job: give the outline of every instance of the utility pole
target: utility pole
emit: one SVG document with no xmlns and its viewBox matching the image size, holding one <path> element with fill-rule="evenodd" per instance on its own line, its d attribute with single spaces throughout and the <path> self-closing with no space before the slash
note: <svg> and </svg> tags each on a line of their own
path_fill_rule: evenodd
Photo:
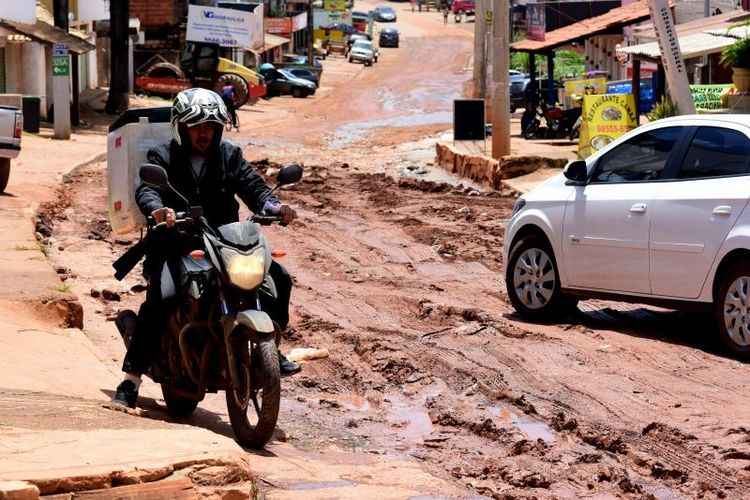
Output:
<svg viewBox="0 0 750 500">
<path fill-rule="evenodd" d="M 308 60 L 308 65 L 314 66 L 314 52 L 313 48 L 314 42 L 314 32 L 313 9 L 312 4 L 314 0 L 307 0 L 307 38 Z"/>
<path fill-rule="evenodd" d="M 477 98 L 485 98 L 486 94 L 486 51 L 485 53 L 487 24 L 485 20 L 485 2 L 488 0 L 476 0 L 475 5 L 474 45 L 474 62 L 473 69 L 474 93 Z"/>
<path fill-rule="evenodd" d="M 53 94 L 54 116 L 54 138 L 66 140 L 71 138 L 71 116 L 70 63 L 69 49 L 63 44 L 55 44 L 53 51 Z M 69 8 L 67 0 L 54 0 L 53 7 L 55 26 L 67 32 L 69 28 L 68 17 Z"/>
<path fill-rule="evenodd" d="M 111 0 L 110 5 L 110 37 L 111 43 L 110 58 L 110 87 L 108 99 L 105 108 L 106 114 L 117 114 L 127 109 L 129 105 L 129 76 L 130 70 L 128 49 L 129 29 L 129 0 Z"/>
<path fill-rule="evenodd" d="M 510 39 L 509 32 L 509 7 L 508 0 L 492 0 L 492 43 L 491 47 L 492 67 L 492 118 L 493 122 L 492 135 L 492 157 L 496 159 L 510 154 L 510 130 L 509 87 L 508 83 Z"/>
</svg>

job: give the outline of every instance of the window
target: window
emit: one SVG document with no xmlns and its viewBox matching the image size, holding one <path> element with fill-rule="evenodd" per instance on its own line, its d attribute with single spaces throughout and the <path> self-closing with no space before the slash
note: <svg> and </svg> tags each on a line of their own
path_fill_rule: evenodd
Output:
<svg viewBox="0 0 750 500">
<path fill-rule="evenodd" d="M 679 139 L 684 129 L 680 127 L 667 127 L 642 133 L 620 145 L 602 157 L 597 163 L 596 169 L 592 182 L 605 183 L 612 183 L 660 180 L 668 158 L 674 146 Z"/>
<path fill-rule="evenodd" d="M 739 175 L 748 173 L 748 161 L 750 157 L 750 141 L 747 136 L 740 132 L 729 129 L 717 127 L 700 127 L 694 137 L 679 173 L 679 178 L 686 179 Z"/>
</svg>

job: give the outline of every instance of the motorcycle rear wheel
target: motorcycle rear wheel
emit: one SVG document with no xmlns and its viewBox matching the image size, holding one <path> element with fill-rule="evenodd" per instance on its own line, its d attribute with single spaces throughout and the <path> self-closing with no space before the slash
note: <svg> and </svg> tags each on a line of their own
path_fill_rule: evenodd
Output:
<svg viewBox="0 0 750 500">
<path fill-rule="evenodd" d="M 244 380 L 241 388 L 229 388 L 226 392 L 227 409 L 236 440 L 241 446 L 261 450 L 272 438 L 278 418 L 281 389 L 278 351 L 274 339 L 270 338 L 252 346 L 252 360 L 247 348 L 241 348 L 245 343 L 238 342 L 237 359 L 239 371 Z M 257 422 L 253 425 L 248 417 L 250 410 L 257 414 Z M 258 403 L 258 396 L 263 398 Z"/>
<path fill-rule="evenodd" d="M 175 394 L 171 385 L 162 383 L 161 386 L 163 397 L 169 414 L 174 417 L 178 417 L 182 418 L 190 416 L 194 412 L 198 405 L 198 401 L 193 400 L 179 396 Z"/>
</svg>

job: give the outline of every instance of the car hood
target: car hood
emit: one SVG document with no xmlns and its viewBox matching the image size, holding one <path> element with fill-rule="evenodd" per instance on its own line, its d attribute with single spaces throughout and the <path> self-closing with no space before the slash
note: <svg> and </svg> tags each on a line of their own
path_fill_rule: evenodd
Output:
<svg viewBox="0 0 750 500">
<path fill-rule="evenodd" d="M 373 55 L 373 52 L 370 50 L 362 48 L 353 48 L 351 52 L 353 53 L 365 55 Z"/>
</svg>

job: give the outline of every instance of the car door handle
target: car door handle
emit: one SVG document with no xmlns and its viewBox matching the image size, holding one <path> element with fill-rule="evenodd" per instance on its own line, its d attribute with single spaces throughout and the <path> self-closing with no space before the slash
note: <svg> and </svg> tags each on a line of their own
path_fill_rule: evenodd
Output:
<svg viewBox="0 0 750 500">
<path fill-rule="evenodd" d="M 713 215 L 719 215 L 726 216 L 731 215 L 732 207 L 728 205 L 721 205 L 723 206 L 718 206 L 713 209 Z"/>
<path fill-rule="evenodd" d="M 648 206 L 644 203 L 637 203 L 639 204 L 634 204 L 630 209 L 631 214 L 632 213 L 645 213 Z"/>
</svg>

